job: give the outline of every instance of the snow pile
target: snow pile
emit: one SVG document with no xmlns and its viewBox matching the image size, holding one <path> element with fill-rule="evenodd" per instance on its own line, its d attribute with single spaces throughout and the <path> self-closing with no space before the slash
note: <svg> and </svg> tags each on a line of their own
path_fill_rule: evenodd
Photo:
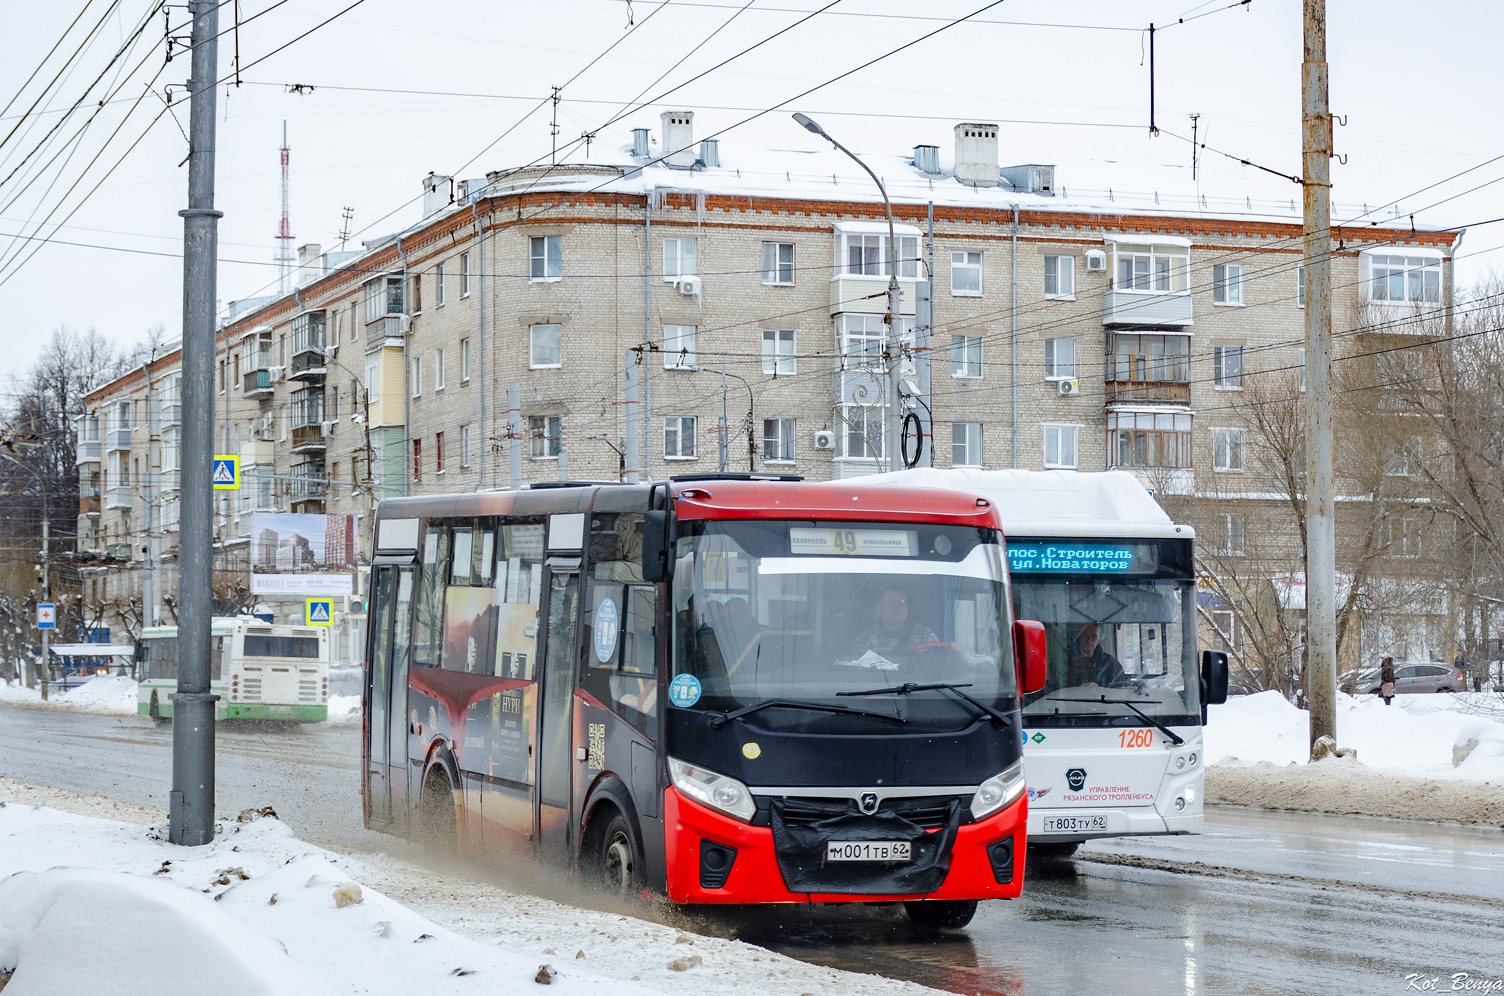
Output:
<svg viewBox="0 0 1504 996">
<path fill-rule="evenodd" d="M 12 685 L 0 684 L 0 704 L 111 715 L 137 715 L 137 682 L 127 676 L 96 676 L 65 691 L 53 690 L 48 701 L 42 702 L 39 688 L 28 688 L 21 684 Z"/>
<path fill-rule="evenodd" d="M 332 724 L 343 724 L 361 721 L 362 695 L 330 695 L 327 701 L 328 713 L 328 722 Z"/>
</svg>

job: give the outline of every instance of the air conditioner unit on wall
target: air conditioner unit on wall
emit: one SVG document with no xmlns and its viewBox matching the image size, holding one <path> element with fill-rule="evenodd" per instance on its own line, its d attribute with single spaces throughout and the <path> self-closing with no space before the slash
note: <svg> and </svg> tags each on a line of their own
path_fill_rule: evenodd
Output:
<svg viewBox="0 0 1504 996">
<path fill-rule="evenodd" d="M 833 430 L 823 429 L 815 432 L 813 438 L 813 445 L 816 450 L 834 450 L 836 438 Z"/>
<path fill-rule="evenodd" d="M 702 290 L 702 281 L 699 276 L 687 275 L 676 279 L 675 284 L 680 294 L 685 296 L 698 297 Z"/>
<path fill-rule="evenodd" d="M 1060 396 L 1074 396 L 1080 393 L 1079 383 L 1076 379 L 1059 380 L 1056 385 Z"/>
<path fill-rule="evenodd" d="M 1101 250 L 1092 249 L 1085 252 L 1086 264 L 1087 271 L 1105 271 L 1106 267 L 1106 254 Z"/>
</svg>

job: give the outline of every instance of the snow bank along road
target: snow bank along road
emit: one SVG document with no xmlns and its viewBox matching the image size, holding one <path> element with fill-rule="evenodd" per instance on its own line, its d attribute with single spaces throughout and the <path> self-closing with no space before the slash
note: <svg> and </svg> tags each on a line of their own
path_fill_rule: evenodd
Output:
<svg viewBox="0 0 1504 996">
<path fill-rule="evenodd" d="M 1054 868 L 1030 866 L 1024 897 L 1015 902 L 986 904 L 968 931 L 940 940 L 915 934 L 903 918 L 871 907 L 707 911 L 688 917 L 653 906 L 631 911 L 648 921 L 635 929 L 696 937 L 696 954 L 718 938 L 745 939 L 813 964 L 869 972 L 957 992 L 1041 996 L 1097 991 L 1108 981 L 1116 994 L 1403 992 L 1406 974 L 1469 972 L 1473 979 L 1504 977 L 1504 831 L 1224 808 L 1211 810 L 1205 836 L 1090 845 L 1075 862 Z M 428 872 L 391 856 L 415 857 L 400 841 L 361 828 L 357 785 L 358 729 L 334 727 L 285 732 L 220 729 L 219 808 L 224 814 L 271 804 L 301 838 L 345 854 L 361 855 L 360 881 L 467 938 L 525 943 L 540 961 L 585 949 L 593 973 L 621 958 L 578 943 L 607 928 L 589 908 L 542 916 L 530 911 L 561 909 L 548 901 L 515 895 L 496 874 L 472 869 Z M 162 809 L 168 791 L 170 733 L 137 719 L 0 709 L 0 774 Z M 767 979 L 778 966 L 742 963 L 742 988 L 750 992 L 838 994 L 827 980 Z M 520 890 L 546 893 L 559 886 L 539 877 Z M 708 994 L 712 971 L 686 986 Z M 566 894 L 579 907 L 600 900 Z M 673 984 L 642 975 L 653 989 Z"/>
</svg>

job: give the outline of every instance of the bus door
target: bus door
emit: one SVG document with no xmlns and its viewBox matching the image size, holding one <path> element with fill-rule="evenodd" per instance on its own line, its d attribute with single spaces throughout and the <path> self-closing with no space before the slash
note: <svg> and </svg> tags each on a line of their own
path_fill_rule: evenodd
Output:
<svg viewBox="0 0 1504 996">
<path fill-rule="evenodd" d="M 367 804 L 372 824 L 399 830 L 406 823 L 408 731 L 407 698 L 410 613 L 414 575 L 411 567 L 380 566 L 375 569 L 372 604 L 367 618 L 370 629 L 369 674 L 366 686 L 366 714 L 369 724 L 369 754 L 366 774 Z"/>
<path fill-rule="evenodd" d="M 537 672 L 542 684 L 541 730 L 538 738 L 537 779 L 536 849 L 540 856 L 565 867 L 571 859 L 571 786 L 574 763 L 571 712 L 580 580 L 578 559 L 552 558 L 546 563 L 542 586 L 543 598 L 539 616 L 547 622 L 541 643 L 543 657 Z"/>
</svg>

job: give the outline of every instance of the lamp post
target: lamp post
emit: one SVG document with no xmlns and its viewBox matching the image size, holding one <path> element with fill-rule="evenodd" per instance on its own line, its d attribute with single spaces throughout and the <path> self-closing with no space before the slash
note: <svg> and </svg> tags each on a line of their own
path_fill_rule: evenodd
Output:
<svg viewBox="0 0 1504 996">
<path fill-rule="evenodd" d="M 837 149 L 850 157 L 867 172 L 877 186 L 884 200 L 889 236 L 889 259 L 890 279 L 887 291 L 886 340 L 887 347 L 886 384 L 887 417 L 884 422 L 884 445 L 887 467 L 890 471 L 900 469 L 902 465 L 898 444 L 901 414 L 899 403 L 898 371 L 901 348 L 898 332 L 900 317 L 900 289 L 897 279 L 897 248 L 891 203 L 882 182 L 864 161 L 831 136 L 813 120 L 800 112 L 792 116 L 805 129 L 826 139 Z"/>
</svg>

